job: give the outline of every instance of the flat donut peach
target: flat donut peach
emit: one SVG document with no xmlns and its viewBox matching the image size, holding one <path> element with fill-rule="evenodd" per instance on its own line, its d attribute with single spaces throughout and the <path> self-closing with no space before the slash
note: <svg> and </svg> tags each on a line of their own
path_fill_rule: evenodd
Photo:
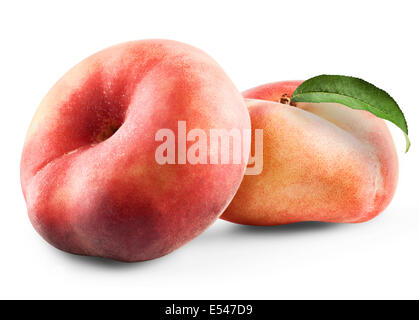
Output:
<svg viewBox="0 0 419 320">
<path fill-rule="evenodd" d="M 161 164 L 156 161 L 156 149 L 162 142 L 156 140 L 156 132 L 164 127 L 177 133 L 178 121 L 184 121 L 188 129 L 201 128 L 206 134 L 211 128 L 236 129 L 250 129 L 250 119 L 243 98 L 218 64 L 202 51 L 188 45 L 168 40 L 143 40 L 116 45 L 95 54 L 78 64 L 59 80 L 42 101 L 32 121 L 25 141 L 21 163 L 21 183 L 31 221 L 36 230 L 53 246 L 75 254 L 97 256 L 126 261 L 140 261 L 160 257 L 178 248 L 201 233 L 216 220 L 231 200 L 238 188 L 244 173 L 246 162 L 213 165 L 207 164 Z M 194 141 L 187 141 L 188 146 Z"/>
</svg>

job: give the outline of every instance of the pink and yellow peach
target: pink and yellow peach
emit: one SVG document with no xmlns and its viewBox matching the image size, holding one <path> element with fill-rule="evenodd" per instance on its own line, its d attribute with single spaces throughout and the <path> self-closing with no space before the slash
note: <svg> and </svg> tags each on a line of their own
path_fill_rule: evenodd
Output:
<svg viewBox="0 0 419 320">
<path fill-rule="evenodd" d="M 391 200 L 396 188 L 398 173 L 398 162 L 395 147 L 388 129 L 384 121 L 368 112 L 349 108 L 343 105 L 326 103 L 297 103 L 293 105 L 279 103 L 285 96 L 290 97 L 301 81 L 288 81 L 264 85 L 244 92 L 244 96 L 251 116 L 252 128 L 263 128 L 263 172 L 259 175 L 245 177 L 237 193 L 222 218 L 232 222 L 251 225 L 277 225 L 303 221 L 346 222 L 363 222 L 373 218 L 385 209 Z"/>
</svg>

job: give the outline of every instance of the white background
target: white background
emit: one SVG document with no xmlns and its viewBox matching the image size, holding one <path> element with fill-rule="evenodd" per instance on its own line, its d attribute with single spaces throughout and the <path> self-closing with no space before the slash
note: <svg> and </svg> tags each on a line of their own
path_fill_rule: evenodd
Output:
<svg viewBox="0 0 419 320">
<path fill-rule="evenodd" d="M 418 40 L 419 22 L 417 1 L 225 1 L 72 1 L 2 1 L 0 7 L 1 176 L 0 251 L 0 298 L 83 298 L 194 299 L 367 298 L 419 298 L 419 219 L 418 174 L 419 154 L 418 61 L 419 55 Z M 241 226 L 219 221 L 200 236 L 172 254 L 153 261 L 129 264 L 67 254 L 48 245 L 33 229 L 28 219 L 19 181 L 19 162 L 25 134 L 38 103 L 58 78 L 79 61 L 98 50 L 120 42 L 145 38 L 166 38 L 182 41 L 203 49 L 217 60 L 241 90 L 271 81 L 302 79 L 325 73 L 350 75 L 360 77 L 388 91 L 403 109 L 409 124 L 412 147 L 408 154 L 404 154 L 404 136 L 398 129 L 390 125 L 399 152 L 400 176 L 397 192 L 390 206 L 377 218 L 367 223 L 354 225 L 309 223 L 263 228 Z"/>
</svg>

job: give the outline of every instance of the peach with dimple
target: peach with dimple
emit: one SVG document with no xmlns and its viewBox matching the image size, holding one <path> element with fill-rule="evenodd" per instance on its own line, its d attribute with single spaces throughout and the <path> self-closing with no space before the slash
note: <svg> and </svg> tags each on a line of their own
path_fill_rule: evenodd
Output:
<svg viewBox="0 0 419 320">
<path fill-rule="evenodd" d="M 165 128 L 176 132 L 178 121 L 186 121 L 188 128 L 199 128 L 208 133 L 211 128 L 250 129 L 249 115 L 241 95 L 219 65 L 205 53 L 189 45 L 167 40 L 145 40 L 125 43 L 104 50 L 91 56 L 77 65 L 59 80 L 42 101 L 28 131 L 21 160 L 21 183 L 31 221 L 37 231 L 50 243 L 60 249 L 76 254 L 97 256 L 126 261 L 138 261 L 157 258 L 174 250 L 200 234 L 219 217 L 237 190 L 244 174 L 245 163 L 216 165 L 161 165 L 156 162 L 155 151 L 161 142 L 155 140 L 156 131 Z"/>
</svg>

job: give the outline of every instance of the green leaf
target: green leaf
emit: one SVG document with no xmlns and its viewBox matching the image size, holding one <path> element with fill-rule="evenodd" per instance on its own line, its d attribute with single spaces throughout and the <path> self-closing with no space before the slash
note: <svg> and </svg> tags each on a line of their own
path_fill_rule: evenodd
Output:
<svg viewBox="0 0 419 320">
<path fill-rule="evenodd" d="M 385 119 L 393 123 L 397 126 L 404 132 L 406 140 L 406 153 L 410 147 L 410 141 L 408 137 L 408 128 L 406 120 L 403 113 L 394 99 L 389 94 L 373 85 L 361 79 L 352 77 L 335 75 L 321 75 L 309 79 L 303 82 L 294 92 L 291 99 L 293 102 L 334 103 L 339 103 L 354 109 L 366 110 L 378 117 Z"/>
</svg>

